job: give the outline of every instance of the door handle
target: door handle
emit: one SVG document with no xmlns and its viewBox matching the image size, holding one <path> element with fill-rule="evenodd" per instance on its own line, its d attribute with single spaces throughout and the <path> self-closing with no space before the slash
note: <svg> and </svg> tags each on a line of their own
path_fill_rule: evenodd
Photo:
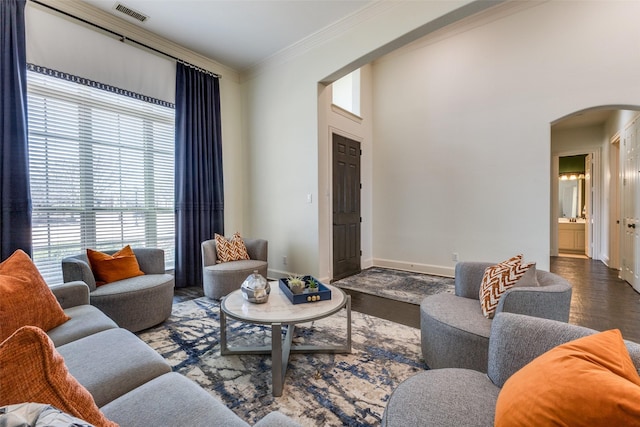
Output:
<svg viewBox="0 0 640 427">
<path fill-rule="evenodd" d="M 634 229 L 636 228 L 636 224 L 628 224 L 628 226 L 627 224 L 628 228 L 632 228 Z"/>
</svg>

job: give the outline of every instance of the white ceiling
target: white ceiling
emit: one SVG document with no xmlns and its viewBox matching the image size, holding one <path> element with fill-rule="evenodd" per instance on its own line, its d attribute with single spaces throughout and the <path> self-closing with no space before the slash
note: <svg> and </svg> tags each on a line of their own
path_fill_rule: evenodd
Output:
<svg viewBox="0 0 640 427">
<path fill-rule="evenodd" d="M 608 109 L 593 109 L 574 114 L 558 121 L 552 125 L 552 130 L 562 130 L 582 127 L 597 126 L 604 125 L 611 115 L 615 113 L 616 110 Z"/>
<path fill-rule="evenodd" d="M 150 18 L 142 23 L 114 9 L 119 0 L 83 0 L 87 3 L 113 14 L 229 67 L 241 71 L 248 69 L 284 49 L 310 36 L 371 4 L 376 0 L 120 0 L 121 4 Z"/>
</svg>

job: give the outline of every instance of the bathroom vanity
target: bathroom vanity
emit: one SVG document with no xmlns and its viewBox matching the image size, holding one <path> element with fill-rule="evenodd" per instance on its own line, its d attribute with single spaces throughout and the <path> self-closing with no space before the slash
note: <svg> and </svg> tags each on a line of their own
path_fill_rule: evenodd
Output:
<svg viewBox="0 0 640 427">
<path fill-rule="evenodd" d="M 576 219 L 576 222 L 570 222 L 568 218 L 559 218 L 558 231 L 558 242 L 559 252 L 564 253 L 568 253 L 585 254 L 585 220 L 580 218 Z"/>
</svg>

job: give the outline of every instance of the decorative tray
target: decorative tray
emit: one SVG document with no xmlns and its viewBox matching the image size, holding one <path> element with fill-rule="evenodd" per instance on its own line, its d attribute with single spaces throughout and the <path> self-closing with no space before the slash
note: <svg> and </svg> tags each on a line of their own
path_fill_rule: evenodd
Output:
<svg viewBox="0 0 640 427">
<path fill-rule="evenodd" d="M 311 276 L 304 276 L 303 279 L 306 283 L 312 278 L 318 285 L 318 290 L 314 292 L 309 292 L 309 288 L 305 288 L 303 292 L 298 294 L 293 293 L 288 286 L 286 277 L 279 279 L 279 286 L 282 291 L 293 304 L 310 303 L 319 301 L 330 300 L 331 298 L 331 290 Z"/>
</svg>

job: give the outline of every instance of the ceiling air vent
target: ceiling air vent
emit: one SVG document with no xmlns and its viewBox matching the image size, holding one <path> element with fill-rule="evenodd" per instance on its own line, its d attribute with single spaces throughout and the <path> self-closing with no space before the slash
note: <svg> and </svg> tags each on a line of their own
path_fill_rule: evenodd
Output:
<svg viewBox="0 0 640 427">
<path fill-rule="evenodd" d="M 149 17 L 128 7 L 120 3 L 116 3 L 115 8 L 118 11 L 141 22 L 145 22 L 148 18 Z"/>
</svg>

